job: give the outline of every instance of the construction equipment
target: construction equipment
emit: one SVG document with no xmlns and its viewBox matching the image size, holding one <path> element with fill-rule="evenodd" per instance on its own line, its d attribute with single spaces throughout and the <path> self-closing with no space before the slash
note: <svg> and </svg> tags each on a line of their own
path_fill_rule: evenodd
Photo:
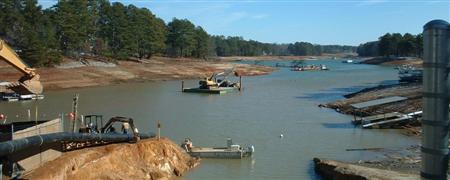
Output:
<svg viewBox="0 0 450 180">
<path fill-rule="evenodd" d="M 43 87 L 39 80 L 40 76 L 36 73 L 35 69 L 31 68 L 24 63 L 19 57 L 13 49 L 6 44 L 4 40 L 0 39 L 0 59 L 2 59 L 24 74 L 19 80 L 18 83 L 13 83 L 7 87 L 9 89 L 21 95 L 32 94 L 42 94 L 43 90 Z"/>
<path fill-rule="evenodd" d="M 103 116 L 101 115 L 86 115 L 84 117 L 79 130 L 80 133 L 103 133 L 101 134 L 115 133 L 132 134 L 135 140 L 135 141 L 139 140 L 139 133 L 137 128 L 135 127 L 134 122 L 132 118 L 122 117 L 119 116 L 113 117 L 103 126 Z M 121 132 L 117 131 L 113 124 L 117 123 L 115 122 L 122 123 L 121 126 L 122 130 Z"/>
<path fill-rule="evenodd" d="M 117 117 L 113 117 L 102 127 L 100 132 L 103 133 L 116 133 L 116 131 L 113 125 L 113 124 L 117 122 L 122 123 L 122 130 L 123 134 L 127 134 L 132 133 L 134 141 L 138 141 L 140 138 L 138 130 L 135 126 L 132 118 L 131 118 L 116 116 Z"/>
<path fill-rule="evenodd" d="M 222 72 L 217 73 L 213 73 L 210 77 L 207 77 L 203 80 L 199 81 L 200 89 L 210 89 L 222 87 L 235 87 L 239 88 L 240 84 L 238 83 L 232 83 L 226 79 L 232 73 L 234 73 L 237 77 L 238 75 L 234 70 L 234 68 L 230 69 L 229 69 Z M 221 77 L 223 79 L 217 79 Z"/>
</svg>

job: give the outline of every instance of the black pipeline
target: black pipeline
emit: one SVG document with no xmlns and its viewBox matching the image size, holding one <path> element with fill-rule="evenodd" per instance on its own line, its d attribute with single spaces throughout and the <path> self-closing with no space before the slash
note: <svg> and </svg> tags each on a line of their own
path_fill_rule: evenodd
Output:
<svg viewBox="0 0 450 180">
<path fill-rule="evenodd" d="M 82 133 L 63 132 L 59 133 L 53 133 L 28 137 L 20 139 L 3 142 L 0 143 L 0 158 L 28 148 L 39 147 L 45 144 L 55 143 L 63 141 L 74 142 L 99 141 L 112 142 L 116 143 L 121 142 L 133 142 L 134 138 L 132 134 L 115 134 L 111 133 L 105 134 Z M 147 139 L 155 136 L 154 134 L 150 135 L 146 134 L 140 134 L 140 139 Z"/>
</svg>

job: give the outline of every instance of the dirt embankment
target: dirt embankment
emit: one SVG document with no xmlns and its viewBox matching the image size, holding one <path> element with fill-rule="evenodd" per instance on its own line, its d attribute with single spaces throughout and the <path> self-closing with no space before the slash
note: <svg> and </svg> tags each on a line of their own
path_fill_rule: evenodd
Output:
<svg viewBox="0 0 450 180">
<path fill-rule="evenodd" d="M 365 64 L 382 65 L 387 65 L 396 66 L 409 65 L 414 67 L 418 67 L 418 68 L 422 67 L 423 60 L 419 58 L 413 58 L 395 59 L 391 59 L 383 57 L 375 57 L 371 58 L 368 58 L 361 62 Z"/>
<path fill-rule="evenodd" d="M 129 82 L 160 81 L 165 80 L 188 79 L 202 78 L 211 75 L 211 73 L 235 67 L 237 72 L 243 76 L 249 76 L 269 74 L 274 70 L 274 68 L 255 65 L 242 64 L 220 61 L 207 61 L 192 59 L 179 58 L 175 59 L 160 57 L 156 57 L 148 60 L 130 61 L 119 61 L 118 64 L 106 63 L 101 63 L 97 61 L 88 61 L 87 65 L 77 61 L 67 59 L 59 66 L 55 68 L 38 68 L 37 71 L 40 75 L 42 84 L 46 90 L 53 89 L 61 89 L 115 84 Z M 9 81 L 17 81 L 22 74 L 7 64 L 0 64 L 0 80 Z"/>
<path fill-rule="evenodd" d="M 43 165 L 25 176 L 24 179 L 153 179 L 167 179 L 174 176 L 181 176 L 189 170 L 199 164 L 199 160 L 191 157 L 174 143 L 167 139 L 163 138 L 159 141 L 155 139 L 143 140 L 135 144 L 116 144 L 79 150 L 65 153 L 60 157 Z"/>
<path fill-rule="evenodd" d="M 345 180 L 349 180 L 372 179 L 403 179 L 407 180 L 412 179 L 419 179 L 419 175 L 415 174 L 410 174 L 393 171 L 367 167 L 362 166 L 353 164 L 330 160 L 314 158 L 315 170 L 319 174 L 326 179 Z"/>
</svg>

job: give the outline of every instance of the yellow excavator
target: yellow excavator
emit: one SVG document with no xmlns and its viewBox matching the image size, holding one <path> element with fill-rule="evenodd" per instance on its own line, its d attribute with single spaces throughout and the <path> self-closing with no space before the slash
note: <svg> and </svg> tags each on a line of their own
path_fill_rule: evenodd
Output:
<svg viewBox="0 0 450 180">
<path fill-rule="evenodd" d="M 16 93 L 21 95 L 32 94 L 42 94 L 43 90 L 43 87 L 39 79 L 41 77 L 36 73 L 35 69 L 31 68 L 24 63 L 19 57 L 13 49 L 6 44 L 4 40 L 0 39 L 0 59 L 2 59 L 24 74 L 19 80 L 18 83 L 14 83 L 6 88 L 10 89 Z"/>
</svg>

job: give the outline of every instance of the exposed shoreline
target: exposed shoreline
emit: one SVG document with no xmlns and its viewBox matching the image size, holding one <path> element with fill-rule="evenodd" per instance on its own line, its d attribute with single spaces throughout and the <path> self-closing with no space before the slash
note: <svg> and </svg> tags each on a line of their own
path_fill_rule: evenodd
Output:
<svg viewBox="0 0 450 180">
<path fill-rule="evenodd" d="M 210 75 L 215 72 L 233 68 L 242 76 L 251 76 L 271 74 L 276 68 L 256 65 L 234 63 L 230 61 L 206 61 L 198 59 L 182 58 L 172 58 L 156 57 L 148 60 L 130 61 L 118 61 L 117 64 L 92 60 L 87 60 L 88 65 L 78 61 L 67 59 L 57 67 L 52 67 L 38 68 L 37 71 L 41 78 L 40 78 L 45 90 L 56 90 L 109 85 L 137 82 L 160 81 L 172 80 L 195 79 L 203 78 Z M 0 64 L 0 74 L 1 80 L 9 81 L 13 82 L 18 80 L 23 75 L 7 64 Z"/>
<path fill-rule="evenodd" d="M 345 99 L 340 100 L 328 103 L 323 106 L 334 109 L 338 112 L 351 115 L 355 113 L 351 104 L 363 102 L 391 96 L 401 96 L 409 98 L 404 101 L 365 108 L 361 115 L 365 116 L 369 116 L 378 114 L 394 112 L 409 113 L 422 110 L 422 83 L 412 83 L 410 84 L 380 85 L 363 89 L 359 91 L 344 95 Z M 386 170 L 408 174 L 413 174 L 417 175 L 420 170 L 420 164 L 421 160 L 420 155 L 420 146 L 416 145 L 396 150 L 386 150 L 382 148 L 383 157 L 379 157 L 368 161 L 363 161 L 346 163 L 340 162 L 331 162 L 337 164 L 336 169 L 338 170 L 349 166 L 356 167 L 356 170 L 360 169 L 369 168 L 368 170 L 373 171 L 385 172 Z M 380 58 L 368 58 L 361 63 L 369 64 L 390 66 L 409 65 L 416 67 L 421 67 L 423 61 L 420 59 L 404 60 L 391 60 Z M 409 136 L 411 135 L 420 139 L 421 131 L 420 121 L 415 120 L 410 122 L 406 125 L 393 127 L 399 129 L 405 129 L 404 134 Z M 355 176 L 350 171 L 346 171 L 351 173 L 345 177 Z"/>
<path fill-rule="evenodd" d="M 415 67 L 422 67 L 423 60 L 419 58 L 413 57 L 402 59 L 391 59 L 383 57 L 365 57 L 361 63 L 367 64 L 378 65 L 397 66 L 405 65 L 409 65 Z"/>
</svg>

